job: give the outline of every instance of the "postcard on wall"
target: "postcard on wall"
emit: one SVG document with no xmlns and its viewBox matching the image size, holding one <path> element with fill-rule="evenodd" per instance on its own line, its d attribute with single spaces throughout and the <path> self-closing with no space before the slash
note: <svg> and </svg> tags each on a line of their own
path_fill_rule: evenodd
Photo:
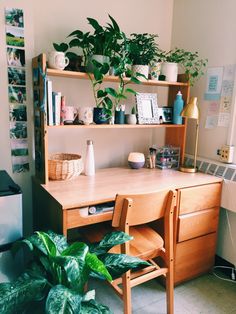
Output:
<svg viewBox="0 0 236 314">
<path fill-rule="evenodd" d="M 10 104 L 9 111 L 9 118 L 10 122 L 19 121 L 27 121 L 27 118 L 26 105 L 22 104 Z"/>
<path fill-rule="evenodd" d="M 221 127 L 228 127 L 230 122 L 230 114 L 228 113 L 220 113 L 219 115 L 218 122 L 218 126 Z"/>
<path fill-rule="evenodd" d="M 6 25 L 14 26 L 16 27 L 23 28 L 24 26 L 24 14 L 22 9 L 16 8 L 5 8 L 5 21 Z"/>
<path fill-rule="evenodd" d="M 8 47 L 7 48 L 7 62 L 8 66 L 23 67 L 25 66 L 25 50 L 21 49 L 14 48 Z"/>
<path fill-rule="evenodd" d="M 218 115 L 208 115 L 206 119 L 205 128 L 208 129 L 212 129 L 216 127 L 217 127 L 218 119 Z"/>
<path fill-rule="evenodd" d="M 11 139 L 11 155 L 14 156 L 28 156 L 29 153 L 28 148 L 28 141 L 25 139 Z"/>
<path fill-rule="evenodd" d="M 9 26 L 6 26 L 6 43 L 8 46 L 23 47 L 25 46 L 24 39 L 24 29 L 20 28 L 13 27 Z"/>
<path fill-rule="evenodd" d="M 22 87 L 10 85 L 8 87 L 8 94 L 9 102 L 12 103 L 25 103 L 26 101 L 26 87 Z"/>
<path fill-rule="evenodd" d="M 15 122 L 10 122 L 10 138 L 13 139 L 26 139 L 27 137 L 27 124 L 26 122 L 18 121 L 13 121 Z"/>
<path fill-rule="evenodd" d="M 26 84 L 26 80 L 25 69 L 22 68 L 8 67 L 8 84 L 11 85 L 18 85 L 25 86 Z"/>
<path fill-rule="evenodd" d="M 223 67 L 215 67 L 213 68 L 208 68 L 207 73 L 207 82 L 206 91 L 204 95 L 204 99 L 207 100 L 219 100 L 220 98 L 222 85 L 223 73 Z"/>
<path fill-rule="evenodd" d="M 12 156 L 12 167 L 13 173 L 19 173 L 29 171 L 29 156 Z"/>
</svg>

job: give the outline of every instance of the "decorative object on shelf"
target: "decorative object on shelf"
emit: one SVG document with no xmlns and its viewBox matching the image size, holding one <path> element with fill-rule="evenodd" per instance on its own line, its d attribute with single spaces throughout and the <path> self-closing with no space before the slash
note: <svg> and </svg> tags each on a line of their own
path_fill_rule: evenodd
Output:
<svg viewBox="0 0 236 314">
<path fill-rule="evenodd" d="M 166 75 L 166 80 L 172 82 L 176 82 L 178 73 L 178 65 L 183 68 L 183 70 L 186 75 L 186 79 L 189 80 L 191 86 L 193 86 L 196 81 L 204 74 L 204 68 L 206 67 L 208 60 L 206 59 L 201 59 L 198 52 L 190 52 L 183 49 L 176 48 L 165 53 L 164 51 L 161 53 L 163 61 L 162 68 L 162 74 Z"/>
<path fill-rule="evenodd" d="M 83 169 L 83 165 L 82 158 L 80 155 L 76 154 L 60 153 L 56 153 L 51 155 L 48 161 L 49 173 L 49 179 L 54 180 L 67 180 L 79 176 Z"/>
<path fill-rule="evenodd" d="M 49 68 L 57 69 L 62 70 L 69 64 L 69 60 L 68 57 L 65 56 L 64 52 L 52 51 L 48 53 L 48 64 Z"/>
<path fill-rule="evenodd" d="M 92 123 L 93 123 L 93 108 L 91 107 L 80 107 L 78 111 L 79 119 L 84 125 L 88 125 Z"/>
<path fill-rule="evenodd" d="M 195 119 L 196 121 L 196 133 L 194 155 L 194 161 L 193 166 L 184 166 L 184 165 L 180 167 L 180 171 L 192 173 L 197 172 L 196 162 L 197 154 L 198 143 L 199 123 L 199 109 L 197 103 L 197 97 L 193 97 L 189 100 L 191 101 L 186 105 L 181 114 L 181 116 L 182 116 L 188 119 Z"/>
<path fill-rule="evenodd" d="M 182 111 L 184 106 L 184 102 L 183 100 L 181 91 L 178 91 L 178 92 L 174 101 L 173 110 L 173 123 L 176 124 L 182 124 L 182 119 L 183 121 L 181 114 Z"/>
<path fill-rule="evenodd" d="M 135 107 L 132 107 L 131 112 L 131 114 L 126 114 L 125 116 L 125 120 L 126 124 L 136 125 L 137 124 L 136 109 Z"/>
<path fill-rule="evenodd" d="M 94 154 L 93 141 L 91 140 L 87 140 L 86 158 L 85 161 L 85 175 L 87 176 L 91 176 L 95 175 L 95 163 Z"/>
<path fill-rule="evenodd" d="M 151 80 L 159 80 L 159 77 L 161 73 L 161 67 L 162 63 L 160 62 L 156 62 L 152 61 L 150 64 L 150 76 Z"/>
<path fill-rule="evenodd" d="M 93 119 L 94 123 L 99 124 L 108 124 L 110 119 L 112 118 L 110 117 L 108 117 L 105 110 L 103 109 L 105 108 L 94 107 L 93 110 Z"/>
<path fill-rule="evenodd" d="M 170 123 L 169 124 L 173 123 L 173 108 L 171 107 L 166 106 L 164 107 L 159 107 L 158 109 L 159 117 L 159 121 L 162 117 L 162 123 L 168 123 L 166 124 Z"/>
<path fill-rule="evenodd" d="M 115 124 L 124 124 L 125 122 L 125 105 L 120 105 L 116 107 L 115 112 Z"/>
<path fill-rule="evenodd" d="M 64 124 L 72 124 L 75 118 L 76 118 L 77 112 L 77 108 L 76 108 L 73 106 L 66 106 L 68 105 L 64 106 L 64 116 L 63 114 L 64 121 L 63 119 Z"/>
<path fill-rule="evenodd" d="M 133 65 L 132 69 L 133 73 L 133 75 L 138 75 L 135 73 L 139 73 L 143 75 L 139 77 L 141 81 L 142 80 L 148 79 L 149 69 L 149 64 L 153 61 L 155 61 L 158 55 L 158 51 L 159 51 L 158 45 L 155 40 L 158 36 L 157 34 L 150 34 L 146 33 L 140 34 L 133 33 L 132 32 L 131 37 L 128 41 L 128 47 L 127 45 L 128 52 L 128 56 L 130 59 Z"/>
<path fill-rule="evenodd" d="M 148 158 L 149 162 L 148 167 L 151 169 L 156 168 L 156 150 L 157 152 L 156 148 L 150 147 L 149 150 L 149 154 Z"/>
<path fill-rule="evenodd" d="M 156 153 L 156 166 L 161 169 L 177 169 L 179 168 L 180 156 L 180 148 L 178 147 L 168 146 L 165 146 L 157 148 Z"/>
<path fill-rule="evenodd" d="M 145 163 L 145 157 L 143 153 L 135 152 L 130 152 L 128 158 L 128 162 L 129 166 L 133 169 L 139 169 L 143 167 Z"/>
<path fill-rule="evenodd" d="M 148 93 L 137 93 L 136 98 L 138 117 L 138 123 L 141 124 L 158 124 L 159 122 L 158 106 L 157 101 L 157 96 L 156 94 Z"/>
</svg>

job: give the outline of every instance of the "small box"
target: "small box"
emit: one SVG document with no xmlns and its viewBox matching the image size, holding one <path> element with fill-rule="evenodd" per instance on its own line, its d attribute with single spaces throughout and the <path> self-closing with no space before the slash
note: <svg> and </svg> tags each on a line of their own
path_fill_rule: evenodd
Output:
<svg viewBox="0 0 236 314">
<path fill-rule="evenodd" d="M 178 147 L 169 146 L 165 146 L 163 147 L 157 148 L 156 159 L 156 167 L 157 167 L 161 169 L 177 169 L 179 168 L 180 156 L 180 148 Z"/>
</svg>

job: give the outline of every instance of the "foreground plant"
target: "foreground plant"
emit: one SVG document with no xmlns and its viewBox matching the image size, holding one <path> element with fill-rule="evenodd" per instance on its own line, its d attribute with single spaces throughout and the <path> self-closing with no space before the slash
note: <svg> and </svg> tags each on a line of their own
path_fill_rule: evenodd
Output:
<svg viewBox="0 0 236 314">
<path fill-rule="evenodd" d="M 28 269 L 15 281 L 11 283 L 0 283 L 0 313 L 8 314 L 13 313 L 21 313 L 76 314 L 80 313 L 82 314 L 97 313 L 106 314 L 113 313 L 104 305 L 100 304 L 95 301 L 95 290 L 89 291 L 85 289 L 90 276 L 110 281 L 119 277 L 128 270 L 149 265 L 146 261 L 123 254 L 115 254 L 107 253 L 113 246 L 124 243 L 133 238 L 122 232 L 114 232 L 107 235 L 99 242 L 89 246 L 82 242 L 78 242 L 68 245 L 65 237 L 49 231 L 50 232 L 37 232 L 33 235 L 15 244 L 14 250 L 17 250 L 22 244 L 26 244 L 28 248 L 32 251 L 34 259 Z M 40 306 L 40 312 L 37 312 L 37 306 Z"/>
</svg>

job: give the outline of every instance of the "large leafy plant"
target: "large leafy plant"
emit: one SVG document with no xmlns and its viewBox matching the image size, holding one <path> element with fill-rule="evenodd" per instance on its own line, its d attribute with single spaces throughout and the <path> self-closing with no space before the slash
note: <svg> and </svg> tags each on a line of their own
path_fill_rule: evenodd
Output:
<svg viewBox="0 0 236 314">
<path fill-rule="evenodd" d="M 77 314 L 102 313 L 107 314 L 112 313 L 109 308 L 96 302 L 95 297 L 95 291 L 86 291 L 87 282 L 90 276 L 96 277 L 110 281 L 121 276 L 122 274 L 130 269 L 149 265 L 150 264 L 140 259 L 122 254 L 116 254 L 106 253 L 114 246 L 123 243 L 133 238 L 122 232 L 114 232 L 107 235 L 99 242 L 89 246 L 82 242 L 76 242 L 70 245 L 67 242 L 65 237 L 51 232 L 36 232 L 35 234 L 15 244 L 15 249 L 18 249 L 24 242 L 33 253 L 34 260 L 26 271 L 13 283 L 0 283 L 0 312 L 5 314 L 16 313 L 29 313 L 68 314 Z M 41 306 L 40 312 L 37 312 L 37 304 Z"/>
</svg>

